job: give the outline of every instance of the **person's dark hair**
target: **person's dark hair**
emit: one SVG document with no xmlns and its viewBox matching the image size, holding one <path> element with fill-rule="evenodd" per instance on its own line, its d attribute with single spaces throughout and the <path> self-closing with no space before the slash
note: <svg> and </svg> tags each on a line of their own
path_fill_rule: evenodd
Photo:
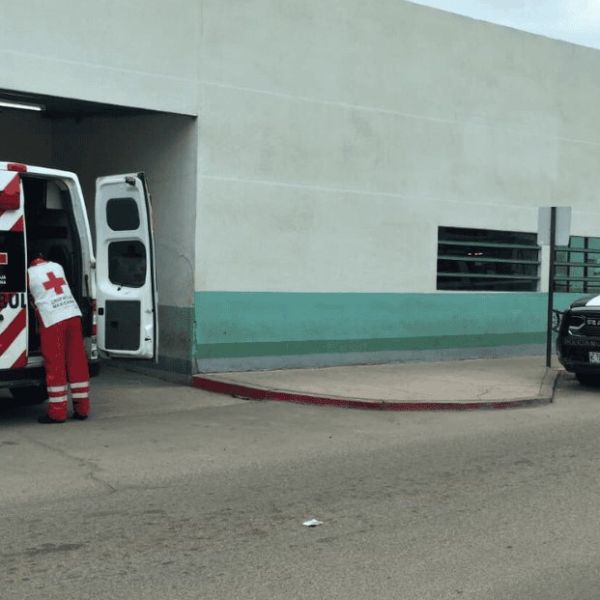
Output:
<svg viewBox="0 0 600 600">
<path fill-rule="evenodd" d="M 44 253 L 37 246 L 33 245 L 29 245 L 28 248 L 28 255 L 29 261 L 31 261 L 40 258 L 40 259 L 44 259 Z"/>
</svg>

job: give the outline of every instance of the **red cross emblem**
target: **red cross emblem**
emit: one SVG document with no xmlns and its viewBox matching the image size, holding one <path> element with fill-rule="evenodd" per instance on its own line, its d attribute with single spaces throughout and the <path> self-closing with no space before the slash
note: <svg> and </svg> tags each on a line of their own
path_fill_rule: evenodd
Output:
<svg viewBox="0 0 600 600">
<path fill-rule="evenodd" d="M 44 282 L 43 287 L 47 290 L 54 289 L 55 293 L 59 295 L 63 293 L 63 287 L 66 283 L 65 279 L 61 278 L 57 278 L 53 272 L 48 272 L 48 281 Z"/>
</svg>

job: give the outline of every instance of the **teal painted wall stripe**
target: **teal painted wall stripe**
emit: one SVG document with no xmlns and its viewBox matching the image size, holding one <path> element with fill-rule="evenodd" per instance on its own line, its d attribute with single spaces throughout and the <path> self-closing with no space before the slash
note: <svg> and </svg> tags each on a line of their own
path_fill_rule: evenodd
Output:
<svg viewBox="0 0 600 600">
<path fill-rule="evenodd" d="M 529 333 L 488 335 L 427 337 L 396 339 L 342 340 L 324 340 L 305 342 L 292 341 L 264 343 L 206 344 L 199 346 L 199 357 L 206 359 L 215 358 L 243 358 L 252 357 L 324 354 L 339 353 L 429 350 L 457 348 L 492 347 L 497 346 L 527 344 L 542 344 L 545 340 L 545 334 L 537 333 Z"/>
<path fill-rule="evenodd" d="M 438 294 L 370 294 L 213 292 L 197 292 L 195 305 L 197 358 L 230 358 L 350 352 L 366 352 L 481 347 L 543 343 L 545 338 L 547 295 L 539 293 L 494 294 L 490 293 Z M 578 295 L 556 294 L 554 307 L 565 308 Z"/>
</svg>

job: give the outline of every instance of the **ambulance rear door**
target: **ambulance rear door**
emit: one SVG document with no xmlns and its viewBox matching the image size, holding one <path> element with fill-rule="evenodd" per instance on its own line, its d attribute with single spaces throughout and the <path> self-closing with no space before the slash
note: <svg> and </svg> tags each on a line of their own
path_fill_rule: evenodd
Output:
<svg viewBox="0 0 600 600">
<path fill-rule="evenodd" d="M 0 370 L 24 368 L 27 364 L 28 354 L 28 323 L 27 280 L 26 276 L 27 262 L 26 252 L 23 195 L 20 172 L 26 170 L 25 165 L 5 164 L 0 170 Z"/>
<path fill-rule="evenodd" d="M 103 355 L 117 358 L 158 359 L 158 344 L 157 297 L 152 217 L 150 199 L 144 174 L 138 173 L 97 178 L 95 204 L 98 337 L 98 347 Z"/>
</svg>

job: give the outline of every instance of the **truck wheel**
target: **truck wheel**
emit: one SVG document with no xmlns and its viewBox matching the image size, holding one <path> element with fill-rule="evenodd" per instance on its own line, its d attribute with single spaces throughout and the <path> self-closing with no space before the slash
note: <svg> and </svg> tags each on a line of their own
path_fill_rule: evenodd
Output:
<svg viewBox="0 0 600 600">
<path fill-rule="evenodd" d="M 577 380 L 582 384 L 588 386 L 600 386 L 600 375 L 585 373 L 575 373 Z"/>
<path fill-rule="evenodd" d="M 44 402 L 48 398 L 46 386 L 42 385 L 43 386 L 34 386 L 14 387 L 9 390 L 13 398 L 27 404 L 38 404 Z"/>
</svg>

